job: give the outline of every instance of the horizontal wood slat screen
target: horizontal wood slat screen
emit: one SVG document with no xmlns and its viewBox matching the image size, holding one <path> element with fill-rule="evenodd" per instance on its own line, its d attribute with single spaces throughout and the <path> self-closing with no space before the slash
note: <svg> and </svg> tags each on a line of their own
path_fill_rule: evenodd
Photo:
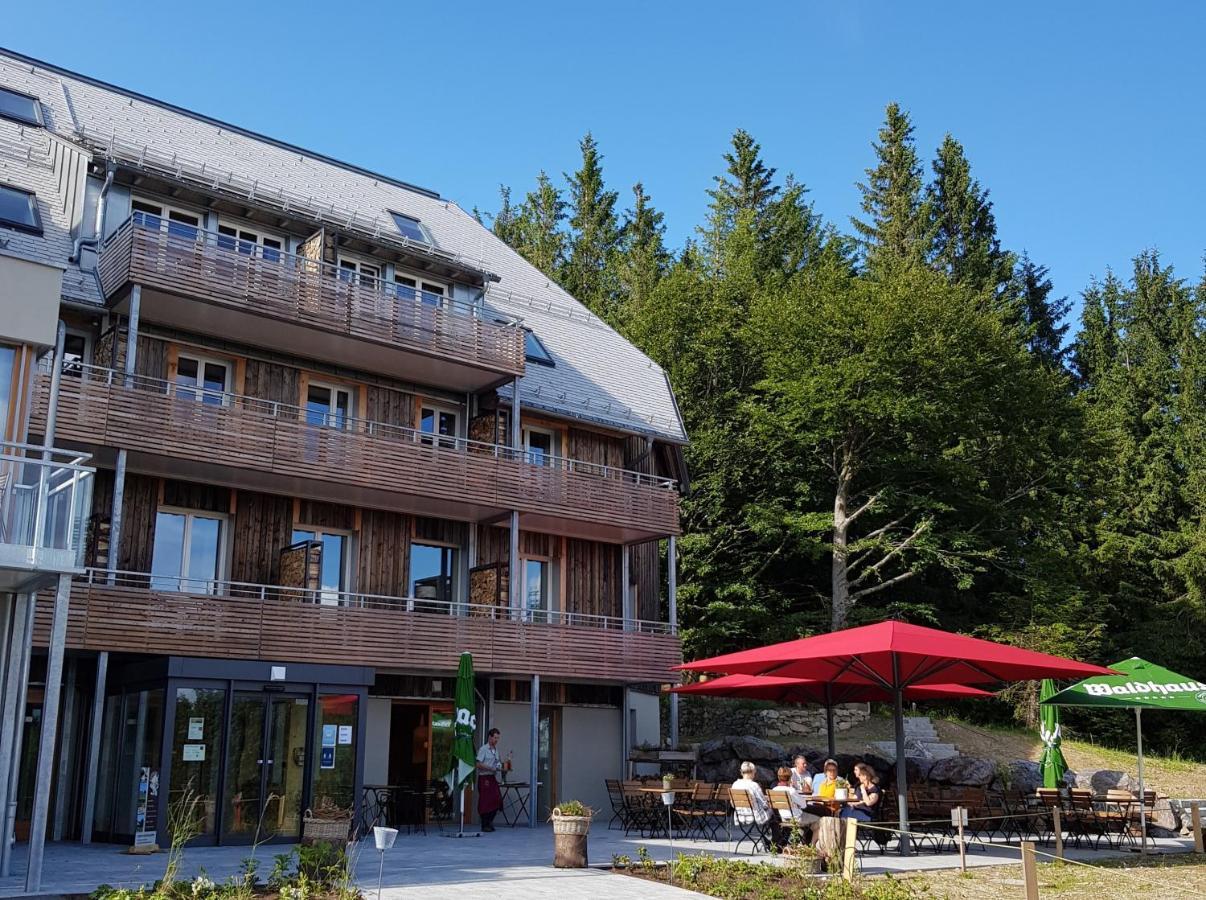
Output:
<svg viewBox="0 0 1206 900">
<path fill-rule="evenodd" d="M 476 671 L 503 674 L 539 674 L 547 678 L 658 682 L 674 680 L 673 666 L 682 662 L 680 639 L 674 636 L 566 625 L 538 624 L 382 608 L 347 608 L 286 599 L 220 597 L 157 591 L 147 588 L 77 582 L 73 583 L 67 639 L 68 648 L 133 653 L 358 665 L 409 670 L 455 671 L 460 651 L 472 651 Z M 37 646 L 47 646 L 53 602 L 48 593 L 39 597 L 34 639 Z"/>
<path fill-rule="evenodd" d="M 680 533 L 677 491 L 623 478 L 532 464 L 522 460 L 383 435 L 316 426 L 289 416 L 274 416 L 244 405 L 238 397 L 225 407 L 95 378 L 91 370 L 80 377 L 62 378 L 57 427 L 58 438 L 85 444 L 116 447 L 157 456 L 315 480 L 339 488 L 358 487 L 400 496 L 399 511 L 406 511 L 414 505 L 401 502 L 401 496 L 444 502 L 452 519 L 458 503 L 528 513 L 615 529 L 634 539 L 649 539 Z M 40 376 L 34 426 L 44 422 L 49 378 Z"/>
<path fill-rule="evenodd" d="M 511 375 L 522 375 L 525 368 L 525 342 L 523 329 L 424 303 L 376 286 L 334 277 L 321 265 L 282 253 L 272 260 L 227 246 L 207 232 L 181 234 L 140 224 L 130 219 L 104 244 L 98 266 L 101 282 L 108 297 L 130 282 L 286 321 L 430 355 L 447 357 Z"/>
</svg>

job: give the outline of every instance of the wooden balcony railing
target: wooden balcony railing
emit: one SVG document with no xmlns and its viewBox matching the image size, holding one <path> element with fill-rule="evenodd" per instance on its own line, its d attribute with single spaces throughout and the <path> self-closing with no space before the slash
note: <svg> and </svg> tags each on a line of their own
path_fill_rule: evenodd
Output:
<svg viewBox="0 0 1206 900">
<path fill-rule="evenodd" d="M 73 584 L 67 643 L 72 648 L 117 652 L 358 665 L 424 671 L 453 671 L 462 650 L 473 652 L 476 671 L 498 674 L 540 674 L 548 678 L 659 682 L 672 679 L 671 668 L 681 662 L 681 644 L 664 623 L 562 613 L 535 613 L 544 620 L 518 619 L 516 610 L 468 604 L 445 605 L 429 600 L 309 592 L 287 587 L 208 582 L 179 585 L 148 574 L 90 570 Z M 35 642 L 44 644 L 49 636 L 50 604 L 39 603 Z"/>
<path fill-rule="evenodd" d="M 474 305 L 421 292 L 405 286 L 356 275 L 328 264 L 143 213 L 135 213 L 107 239 L 100 253 L 98 271 L 106 296 L 112 297 L 128 284 L 137 283 L 149 288 L 377 344 L 475 366 L 506 376 L 523 375 L 525 363 L 525 334 L 517 320 L 501 321 Z"/>
<path fill-rule="evenodd" d="M 184 387 L 166 381 L 99 368 L 76 366 L 77 377 L 62 378 L 57 430 L 59 438 L 93 446 L 111 446 L 189 465 L 221 468 L 228 484 L 231 469 L 307 482 L 307 489 L 335 502 L 352 502 L 356 490 L 387 498 L 400 510 L 473 520 L 510 509 L 546 520 L 558 520 L 561 532 L 586 538 L 624 542 L 653 539 L 679 533 L 678 496 L 674 480 L 585 462 L 548 456 L 537 464 L 522 450 L 348 418 L 335 423 L 315 422 L 303 408 L 244 396 Z M 43 419 L 49 378 L 41 377 L 34 427 Z M 273 488 L 243 477 L 236 486 Z"/>
</svg>

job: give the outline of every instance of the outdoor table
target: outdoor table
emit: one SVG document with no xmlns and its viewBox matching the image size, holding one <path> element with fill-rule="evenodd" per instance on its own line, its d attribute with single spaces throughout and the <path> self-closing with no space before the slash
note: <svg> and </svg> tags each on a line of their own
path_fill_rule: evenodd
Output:
<svg viewBox="0 0 1206 900">
<path fill-rule="evenodd" d="M 661 803 L 660 795 L 664 793 L 674 793 L 676 802 L 679 795 L 691 795 L 694 791 L 694 787 L 676 787 L 666 788 L 660 786 L 656 787 L 641 787 L 638 791 L 644 794 L 654 794 L 659 795 L 658 802 Z M 650 838 L 654 838 L 662 827 L 667 827 L 667 837 L 671 837 L 669 822 L 670 813 L 668 811 L 666 817 L 667 821 L 663 822 L 660 816 L 651 816 Z"/>
<path fill-rule="evenodd" d="M 526 782 L 503 782 L 499 785 L 502 802 L 500 810 L 503 821 L 507 826 L 512 827 L 521 822 L 526 823 L 530 816 L 529 807 L 531 792 L 531 784 Z M 537 782 L 538 788 L 543 782 Z"/>
</svg>

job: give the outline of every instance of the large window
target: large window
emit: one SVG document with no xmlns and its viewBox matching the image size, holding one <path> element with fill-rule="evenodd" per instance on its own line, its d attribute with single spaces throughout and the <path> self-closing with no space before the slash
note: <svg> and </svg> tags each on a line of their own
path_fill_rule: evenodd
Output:
<svg viewBox="0 0 1206 900">
<path fill-rule="evenodd" d="M 377 264 L 349 257 L 341 257 L 338 262 L 339 268 L 338 275 L 341 280 L 351 283 L 364 283 L 370 287 L 376 287 L 381 275 L 381 267 Z"/>
<path fill-rule="evenodd" d="M 171 236 L 193 240 L 197 239 L 201 225 L 200 214 L 147 199 L 136 198 L 131 201 L 135 221 L 147 228 L 158 231 L 164 230 L 166 221 L 166 231 Z"/>
<path fill-rule="evenodd" d="M 183 511 L 159 510 L 156 519 L 152 561 L 152 587 L 159 590 L 198 593 L 216 593 L 216 581 L 222 577 L 225 518 L 216 515 Z"/>
<path fill-rule="evenodd" d="M 229 363 L 225 361 L 193 354 L 182 353 L 178 356 L 175 380 L 175 392 L 178 397 L 211 405 L 228 405 L 231 380 Z"/>
<path fill-rule="evenodd" d="M 247 256 L 259 256 L 271 262 L 280 262 L 284 245 L 283 239 L 241 226 L 219 223 L 217 244 L 221 249 L 233 250 Z"/>
<path fill-rule="evenodd" d="M 439 446 L 452 448 L 456 446 L 458 415 L 455 411 L 445 408 L 424 405 L 421 409 L 420 420 L 420 430 L 424 436 L 428 435 L 439 436 L 445 438 L 438 441 Z M 434 438 L 423 437 L 423 442 L 430 444 L 436 442 Z"/>
<path fill-rule="evenodd" d="M 523 428 L 524 446 L 527 457 L 527 461 L 534 465 L 545 466 L 552 465 L 558 455 L 557 451 L 559 443 L 557 436 L 554 432 L 546 430 L 533 428 Z"/>
<path fill-rule="evenodd" d="M 44 125 L 39 102 L 35 97 L 18 92 L 8 88 L 0 88 L 0 117 L 6 118 L 26 124 L 40 127 Z"/>
<path fill-rule="evenodd" d="M 405 273 L 395 273 L 394 280 L 397 286 L 398 297 L 408 300 L 418 300 L 424 305 L 434 307 L 441 307 L 446 303 L 446 299 L 449 294 L 447 286 Z"/>
<path fill-rule="evenodd" d="M 523 592 L 524 604 L 523 617 L 525 621 L 538 622 L 546 622 L 551 608 L 550 583 L 550 573 L 551 565 L 548 561 L 535 559 L 523 559 Z"/>
<path fill-rule="evenodd" d="M 411 546 L 410 558 L 409 595 L 417 600 L 415 606 L 419 611 L 450 612 L 454 601 L 458 550 L 451 547 L 413 542 Z"/>
<path fill-rule="evenodd" d="M 346 430 L 350 428 L 353 408 L 352 393 L 350 389 L 331 384 L 312 381 L 307 386 L 306 407 L 306 420 L 308 424 Z"/>
<path fill-rule="evenodd" d="M 395 212 L 390 212 L 400 233 L 409 239 L 425 243 L 433 243 L 425 228 L 417 218 Z"/>
<path fill-rule="evenodd" d="M 339 605 L 343 593 L 347 592 L 350 569 L 350 533 L 317 529 L 300 528 L 293 531 L 291 542 L 316 541 L 322 545 L 319 601 L 326 605 Z"/>
<path fill-rule="evenodd" d="M 37 234 L 42 234 L 42 225 L 35 195 L 31 192 L 5 185 L 0 184 L 0 226 Z"/>
</svg>

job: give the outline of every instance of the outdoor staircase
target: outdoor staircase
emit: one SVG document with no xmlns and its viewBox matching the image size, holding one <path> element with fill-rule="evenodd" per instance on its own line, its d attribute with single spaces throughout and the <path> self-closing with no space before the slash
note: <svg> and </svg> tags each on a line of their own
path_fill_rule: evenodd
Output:
<svg viewBox="0 0 1206 900">
<path fill-rule="evenodd" d="M 934 760 L 953 757 L 959 755 L 955 745 L 941 742 L 935 728 L 929 717 L 915 717 L 904 718 L 905 754 L 907 758 Z M 895 741 L 871 742 L 870 747 L 879 755 L 894 762 L 896 755 Z"/>
</svg>

